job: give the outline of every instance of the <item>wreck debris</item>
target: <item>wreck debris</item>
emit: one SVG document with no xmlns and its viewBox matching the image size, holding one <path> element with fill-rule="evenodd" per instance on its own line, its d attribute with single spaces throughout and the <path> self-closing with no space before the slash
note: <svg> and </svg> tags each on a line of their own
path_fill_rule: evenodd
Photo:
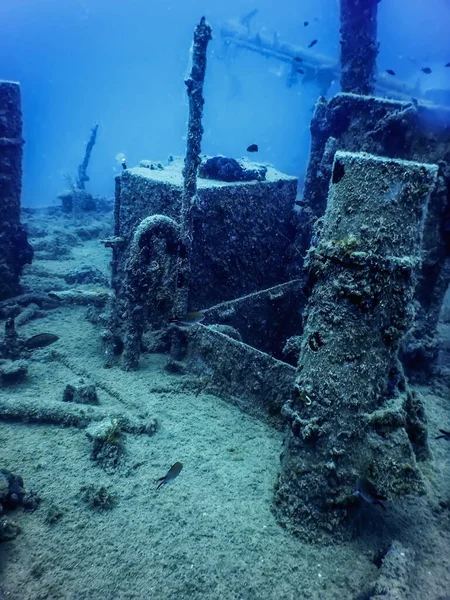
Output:
<svg viewBox="0 0 450 600">
<path fill-rule="evenodd" d="M 0 469 L 0 542 L 9 541 L 16 537 L 20 531 L 19 526 L 5 515 L 6 511 L 15 509 L 20 506 L 30 512 L 35 510 L 39 504 L 41 499 L 34 491 L 25 492 L 23 478 L 19 475 L 15 475 L 11 472 L 5 469 Z"/>
<path fill-rule="evenodd" d="M 91 485 L 83 485 L 80 490 L 82 499 L 91 509 L 98 510 L 109 510 L 114 507 L 116 500 L 115 495 L 106 487 L 102 485 L 101 486 Z"/>
<path fill-rule="evenodd" d="M 198 175 L 201 178 L 212 179 L 218 181 L 225 181 L 229 182 L 242 181 L 264 181 L 268 167 L 258 165 L 257 167 L 251 169 L 245 166 L 245 162 L 234 159 L 221 156 L 207 158 L 207 159 L 200 164 Z"/>
<path fill-rule="evenodd" d="M 49 299 L 56 300 L 61 304 L 66 304 L 103 306 L 105 305 L 111 296 L 111 291 L 105 288 L 99 288 L 94 290 L 74 289 L 67 290 L 56 290 L 48 293 Z"/>
<path fill-rule="evenodd" d="M 95 385 L 91 383 L 85 383 L 82 379 L 75 383 L 66 385 L 63 394 L 63 402 L 72 402 L 82 404 L 98 405 L 99 401 Z"/>
<path fill-rule="evenodd" d="M 118 465 L 121 456 L 123 452 L 123 443 L 120 441 L 122 437 L 122 428 L 117 418 L 108 418 L 91 424 L 87 427 L 85 432 L 88 439 L 92 442 L 91 459 L 98 463 L 107 473 L 113 473 Z"/>
<path fill-rule="evenodd" d="M 0 218 L 0 300 L 9 298 L 19 293 L 19 281 L 24 265 L 32 263 L 33 251 L 27 240 L 27 234 L 20 221 L 22 178 L 22 159 L 23 153 L 22 122 L 20 87 L 18 83 L 4 81 L 0 81 Z"/>
<path fill-rule="evenodd" d="M 105 391 L 110 396 L 118 401 L 122 404 L 130 408 L 130 399 L 124 397 L 115 389 L 104 381 L 104 379 L 95 375 L 95 373 L 74 363 L 68 356 L 60 351 L 53 350 L 49 355 L 49 358 L 59 363 L 68 369 L 80 378 L 88 380 L 94 383 L 96 387 Z"/>
<path fill-rule="evenodd" d="M 31 305 L 35 305 L 42 310 L 49 310 L 58 307 L 58 302 L 49 298 L 45 293 L 25 293 L 14 297 L 14 298 L 0 302 L 0 318 L 6 319 L 17 316 L 24 311 L 24 307 L 27 307 Z"/>
<path fill-rule="evenodd" d="M 19 382 L 23 381 L 26 377 L 28 372 L 28 365 L 27 361 L 23 360 L 0 360 L 0 384 L 7 385 L 12 385 Z"/>
<path fill-rule="evenodd" d="M 244 411 L 279 429 L 284 428 L 284 422 L 281 416 L 281 410 L 287 396 L 289 396 L 295 374 L 295 368 L 281 361 L 275 360 L 269 355 L 243 343 L 229 335 L 236 331 L 231 328 L 223 325 L 207 327 L 200 324 L 198 326 L 184 329 L 185 338 L 182 358 L 190 373 L 194 373 L 205 380 L 208 390 L 230 401 Z"/>
<path fill-rule="evenodd" d="M 292 426 L 287 431 L 274 507 L 279 520 L 300 535 L 316 541 L 329 534 L 340 540 L 348 534 L 345 525 L 348 505 L 356 474 L 369 477 L 380 491 L 390 496 L 421 491 L 424 485 L 416 462 L 428 456 L 426 432 L 419 398 L 403 397 L 396 386 L 387 391 L 386 384 L 394 367 L 399 368 L 397 356 L 401 339 L 412 323 L 410 304 L 413 299 L 420 264 L 423 227 L 428 200 L 437 180 L 438 166 L 383 158 L 364 154 L 338 151 L 333 166 L 341 162 L 345 175 L 336 183 L 330 185 L 327 207 L 320 237 L 308 253 L 307 264 L 315 279 L 306 312 L 306 321 L 299 361 L 303 368 L 296 376 L 297 395 L 292 398 L 284 412 Z M 391 426 L 385 429 L 383 437 L 376 434 L 369 415 L 380 409 L 408 416 L 401 419 L 387 419 Z M 343 251 L 340 241 L 353 238 L 359 241 L 351 252 Z M 316 332 L 325 332 L 321 346 Z"/>
<path fill-rule="evenodd" d="M 116 419 L 122 431 L 137 434 L 153 435 L 157 429 L 157 423 L 155 419 L 138 419 L 120 412 L 111 416 L 111 412 L 101 408 L 92 406 L 87 410 L 85 405 L 79 405 L 72 403 L 43 402 L 38 404 L 34 401 L 15 398 L 11 399 L 0 397 L 0 421 L 8 421 L 41 424 L 50 424 L 70 427 L 84 428 L 93 423 L 106 420 Z"/>
<path fill-rule="evenodd" d="M 23 348 L 23 344 L 20 340 L 15 326 L 15 322 L 13 318 L 8 318 L 5 323 L 5 331 L 4 338 L 3 342 L 0 342 L 0 357 L 8 358 L 13 360 L 19 358 L 20 355 Z"/>
</svg>

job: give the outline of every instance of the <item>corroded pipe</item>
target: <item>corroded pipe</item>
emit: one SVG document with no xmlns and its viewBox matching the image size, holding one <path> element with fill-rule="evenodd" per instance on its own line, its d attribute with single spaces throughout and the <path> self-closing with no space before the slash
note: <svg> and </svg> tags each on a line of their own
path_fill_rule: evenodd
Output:
<svg viewBox="0 0 450 600">
<path fill-rule="evenodd" d="M 358 477 L 370 478 L 380 492 L 391 498 L 401 494 L 422 492 L 423 484 L 417 461 L 428 457 L 425 422 L 420 399 L 409 391 L 398 358 L 399 343 L 413 323 L 412 303 L 421 259 L 423 226 L 430 194 L 437 180 L 437 166 L 386 158 L 365 154 L 338 151 L 335 156 L 326 211 L 320 236 L 308 254 L 307 265 L 313 285 L 307 308 L 297 373 L 292 399 L 285 404 L 283 412 L 289 424 L 286 436 L 274 508 L 280 521 L 301 536 L 317 542 L 328 535 L 340 540 L 348 535 L 348 518 Z"/>
</svg>

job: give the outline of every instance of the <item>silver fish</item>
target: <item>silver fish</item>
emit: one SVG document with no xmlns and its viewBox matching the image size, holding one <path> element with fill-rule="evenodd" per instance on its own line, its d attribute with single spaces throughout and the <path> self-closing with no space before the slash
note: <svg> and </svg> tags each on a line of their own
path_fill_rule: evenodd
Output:
<svg viewBox="0 0 450 600">
<path fill-rule="evenodd" d="M 169 322 L 177 325 L 186 326 L 190 326 L 199 323 L 204 320 L 205 316 L 201 311 L 191 311 L 180 317 L 176 317 L 169 319 Z"/>
</svg>

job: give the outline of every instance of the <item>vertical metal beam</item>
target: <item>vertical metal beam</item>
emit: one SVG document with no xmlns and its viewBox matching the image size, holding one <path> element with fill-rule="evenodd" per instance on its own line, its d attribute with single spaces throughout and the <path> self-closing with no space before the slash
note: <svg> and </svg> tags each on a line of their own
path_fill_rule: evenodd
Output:
<svg viewBox="0 0 450 600">
<path fill-rule="evenodd" d="M 20 87 L 18 83 L 10 82 L 0 82 L 0 299 L 11 297 L 19 292 L 19 278 L 24 264 L 31 263 L 33 252 L 27 240 L 27 235 L 20 222 L 22 178 L 22 159 L 23 153 L 22 122 Z"/>
<path fill-rule="evenodd" d="M 188 302 L 190 271 L 190 255 L 192 244 L 192 211 L 196 201 L 197 191 L 197 174 L 200 163 L 201 142 L 203 133 L 202 117 L 204 102 L 203 89 L 206 67 L 206 54 L 208 42 L 213 38 L 211 28 L 202 17 L 199 25 L 195 28 L 192 52 L 192 64 L 190 76 L 185 82 L 189 101 L 189 111 L 186 154 L 183 172 L 184 182 L 181 215 L 181 239 L 179 256 L 177 268 L 178 272 L 177 291 L 174 310 L 175 316 L 185 314 L 188 309 Z"/>
<path fill-rule="evenodd" d="M 342 91 L 356 94 L 369 95 L 374 94 L 375 82 L 376 58 L 378 53 L 377 32 L 377 6 L 380 0 L 340 0 L 341 68 L 341 85 Z"/>
</svg>

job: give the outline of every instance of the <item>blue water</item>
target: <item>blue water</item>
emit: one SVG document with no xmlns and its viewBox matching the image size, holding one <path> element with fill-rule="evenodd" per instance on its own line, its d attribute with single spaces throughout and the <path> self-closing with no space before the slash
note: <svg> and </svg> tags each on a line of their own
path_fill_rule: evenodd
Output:
<svg viewBox="0 0 450 600">
<path fill-rule="evenodd" d="M 203 152 L 240 157 L 251 142 L 259 144 L 258 160 L 270 162 L 283 172 L 302 177 L 309 152 L 309 123 L 318 91 L 315 84 L 287 86 L 289 70 L 280 63 L 243 50 L 236 52 L 233 61 L 225 61 L 220 31 L 222 24 L 258 8 L 253 24 L 255 30 L 264 28 L 269 33 L 277 31 L 282 41 L 304 46 L 317 37 L 317 52 L 339 59 L 339 6 L 337 0 L 226 0 L 145 0 L 0 0 L 0 78 L 20 81 L 22 87 L 25 145 L 23 204 L 29 206 L 56 204 L 56 195 L 65 187 L 64 174 L 74 174 L 82 157 L 91 126 L 98 121 L 99 133 L 89 170 L 89 192 L 112 196 L 114 176 L 121 168 L 114 156 L 124 153 L 130 166 L 145 158 L 164 161 L 169 154 L 184 155 L 187 103 L 183 80 L 189 67 L 189 49 L 194 28 L 203 14 L 213 27 L 214 39 L 208 49 L 208 68 L 206 77 Z M 399 77 L 425 87 L 450 87 L 450 69 L 443 66 L 449 61 L 450 1 L 444 0 L 382 0 L 379 7 L 380 70 L 393 69 Z M 420 71 L 421 66 L 431 66 L 433 73 L 427 76 Z M 338 91 L 337 84 L 329 93 Z"/>
</svg>

